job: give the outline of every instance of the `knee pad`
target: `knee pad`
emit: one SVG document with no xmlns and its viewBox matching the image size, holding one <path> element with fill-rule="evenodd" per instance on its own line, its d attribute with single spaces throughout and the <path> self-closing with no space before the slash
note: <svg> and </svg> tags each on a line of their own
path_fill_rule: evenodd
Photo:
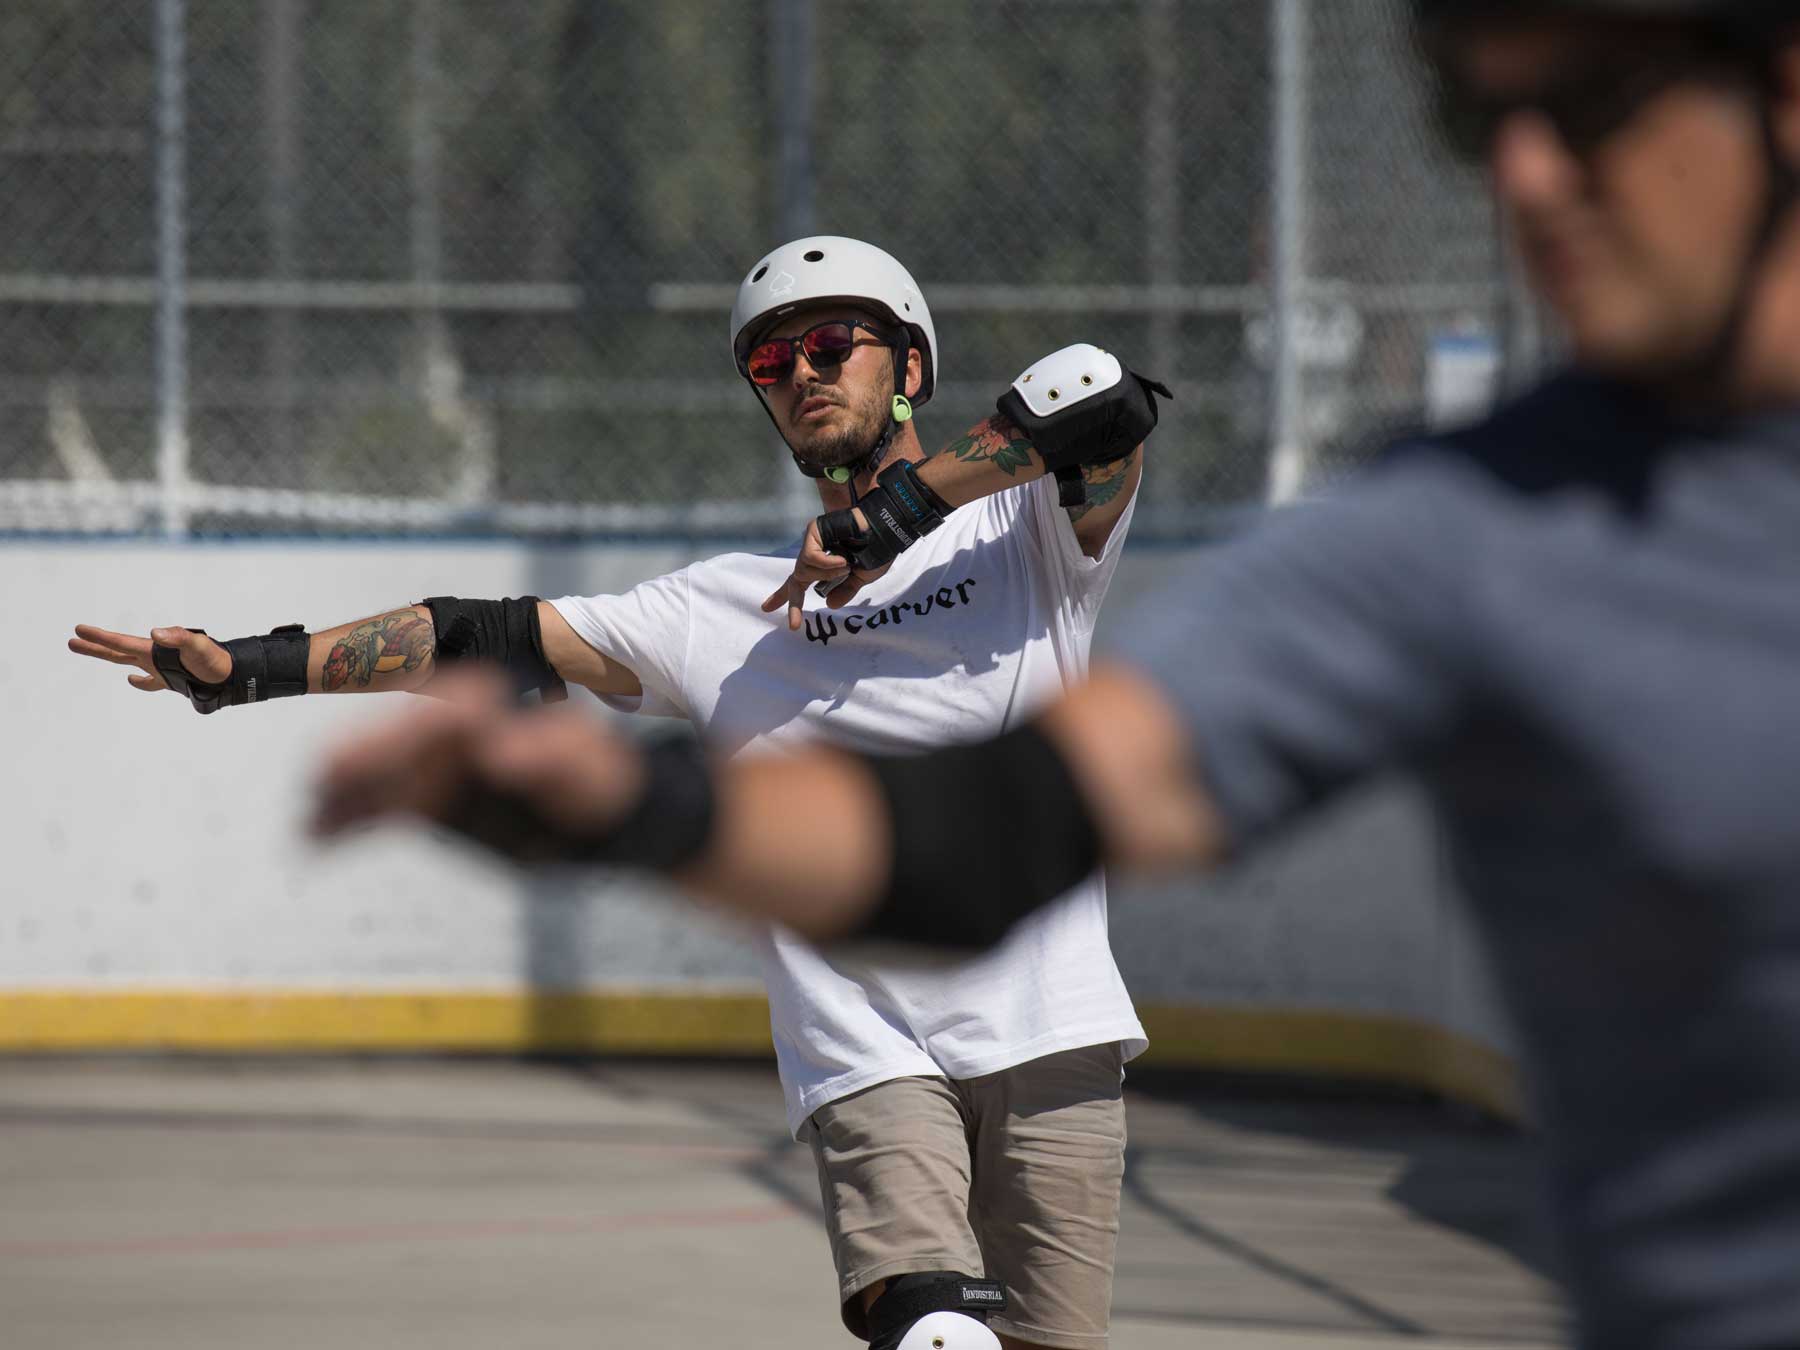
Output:
<svg viewBox="0 0 1800 1350">
<path fill-rule="evenodd" d="M 869 1310 L 870 1350 L 999 1350 L 999 1339 L 985 1324 L 987 1314 L 1006 1310 L 1006 1299 L 1001 1284 L 952 1272 L 937 1271 L 895 1276 Z"/>
<path fill-rule="evenodd" d="M 915 1322 L 897 1344 L 894 1350 L 1000 1350 L 1001 1343 L 996 1335 L 980 1320 L 960 1312 L 940 1311 L 929 1314 Z"/>
</svg>

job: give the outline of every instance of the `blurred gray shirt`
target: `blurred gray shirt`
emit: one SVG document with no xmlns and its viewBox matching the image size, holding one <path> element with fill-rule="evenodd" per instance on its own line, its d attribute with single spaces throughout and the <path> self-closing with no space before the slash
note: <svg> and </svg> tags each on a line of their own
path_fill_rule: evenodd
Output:
<svg viewBox="0 0 1800 1350">
<path fill-rule="evenodd" d="M 1676 422 L 1615 387 L 1568 376 L 1464 433 L 1399 447 L 1337 498 L 1277 513 L 1251 535 L 1209 553 L 1149 605 L 1113 653 L 1155 676 L 1187 717 L 1205 779 L 1241 850 L 1343 786 L 1396 764 L 1414 770 L 1432 792 L 1522 1037 L 1528 1080 L 1545 1129 L 1554 1216 L 1585 1345 L 1706 1349 L 1800 1345 L 1800 413 L 1713 424 Z"/>
</svg>

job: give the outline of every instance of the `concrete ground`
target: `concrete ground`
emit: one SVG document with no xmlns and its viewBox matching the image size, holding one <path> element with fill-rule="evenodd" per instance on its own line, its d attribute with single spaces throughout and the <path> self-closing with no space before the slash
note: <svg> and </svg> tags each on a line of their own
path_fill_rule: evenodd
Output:
<svg viewBox="0 0 1800 1350">
<path fill-rule="evenodd" d="M 236 1061 L 76 1059 L 0 1061 L 0 1342 L 9 1350 L 456 1350 L 722 1346 L 737 1350 L 847 1350 L 836 1315 L 810 1157 L 785 1137 L 772 1066 L 618 1061 L 567 1064 L 472 1060 Z M 1557 1345 L 1565 1321 L 1532 1239 L 1530 1142 L 1426 1104 L 1367 1101 L 1145 1074 L 1130 1083 L 1130 1154 L 1115 1305 L 1115 1350 L 1349 1350 Z"/>
</svg>

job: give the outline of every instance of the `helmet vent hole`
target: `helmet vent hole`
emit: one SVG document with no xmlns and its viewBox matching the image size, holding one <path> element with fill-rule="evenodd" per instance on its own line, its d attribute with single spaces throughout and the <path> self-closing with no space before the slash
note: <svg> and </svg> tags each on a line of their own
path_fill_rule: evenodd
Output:
<svg viewBox="0 0 1800 1350">
<path fill-rule="evenodd" d="M 1093 383 L 1093 376 L 1085 374 L 1081 378 L 1081 383 L 1085 386 L 1091 386 Z"/>
<path fill-rule="evenodd" d="M 1053 401 L 1060 399 L 1060 391 L 1054 388 L 1049 391 L 1048 398 Z"/>
<path fill-rule="evenodd" d="M 910 302 L 903 302 L 903 308 L 906 312 L 910 313 Z"/>
<path fill-rule="evenodd" d="M 765 263 L 757 269 L 750 279 L 753 283 L 761 280 L 767 274 L 769 264 Z"/>
<path fill-rule="evenodd" d="M 810 262 L 817 262 L 822 261 L 825 255 L 821 250 L 808 250 L 803 256 L 804 260 Z"/>
</svg>

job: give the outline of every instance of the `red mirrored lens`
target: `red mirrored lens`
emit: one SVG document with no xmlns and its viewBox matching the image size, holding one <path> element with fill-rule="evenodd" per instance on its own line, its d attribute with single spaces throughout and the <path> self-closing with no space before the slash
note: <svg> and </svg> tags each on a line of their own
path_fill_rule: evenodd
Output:
<svg viewBox="0 0 1800 1350">
<path fill-rule="evenodd" d="M 792 371 L 794 365 L 793 344 L 792 339 L 775 339 L 760 344 L 753 349 L 747 358 L 746 369 L 752 382 L 765 387 L 775 384 Z"/>
<path fill-rule="evenodd" d="M 849 323 L 827 323 L 809 330 L 802 336 L 801 343 L 809 361 L 816 366 L 829 366 L 838 364 L 847 359 L 853 350 L 854 332 Z"/>
</svg>

